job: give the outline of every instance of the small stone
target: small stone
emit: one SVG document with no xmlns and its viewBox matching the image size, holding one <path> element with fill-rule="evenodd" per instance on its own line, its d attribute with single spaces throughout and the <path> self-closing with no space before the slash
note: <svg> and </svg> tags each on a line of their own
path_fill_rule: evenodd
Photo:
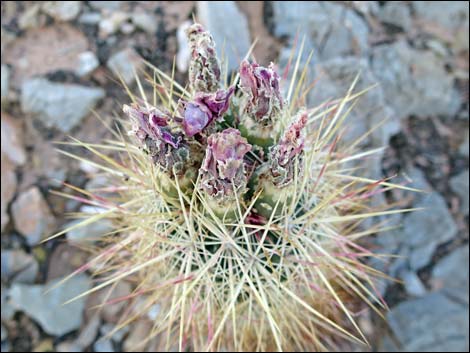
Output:
<svg viewBox="0 0 470 353">
<path fill-rule="evenodd" d="M 465 139 L 461 145 L 460 144 L 459 153 L 468 158 L 469 157 L 470 143 L 469 136 L 469 132 L 467 128 L 466 131 Z"/>
<path fill-rule="evenodd" d="M 20 14 L 18 21 L 18 25 L 21 30 L 24 30 L 34 28 L 39 26 L 40 22 L 39 20 L 40 4 L 32 4 L 25 9 L 25 11 Z"/>
<path fill-rule="evenodd" d="M 78 15 L 81 9 L 81 1 L 46 1 L 42 6 L 42 10 L 50 16 L 57 20 L 62 21 L 69 21 L 75 19 Z"/>
<path fill-rule="evenodd" d="M 90 73 L 94 71 L 99 65 L 99 61 L 95 54 L 91 51 L 87 51 L 82 53 L 78 56 L 78 65 L 75 71 L 78 76 L 85 76 Z"/>
<path fill-rule="evenodd" d="M 235 1 L 199 1 L 197 4 L 198 19 L 201 23 L 212 35 L 217 46 L 216 48 L 219 58 L 224 57 L 225 61 L 222 65 L 223 69 L 228 64 L 228 72 L 238 70 L 239 64 L 248 52 L 250 48 L 251 42 L 248 23 L 246 17 L 238 8 Z"/>
<path fill-rule="evenodd" d="M 33 283 L 37 276 L 39 268 L 38 264 L 34 257 L 21 250 L 2 250 L 1 265 L 1 277 L 3 281 L 18 283 Z"/>
<path fill-rule="evenodd" d="M 425 295 L 427 291 L 426 292 L 426 288 L 416 273 L 409 271 L 405 272 L 401 274 L 401 279 L 403 280 L 405 288 L 408 294 L 413 297 L 421 297 Z"/>
<path fill-rule="evenodd" d="M 93 345 L 93 350 L 96 352 L 115 352 L 112 342 L 108 339 L 99 338 Z"/>
<path fill-rule="evenodd" d="M 461 203 L 460 206 L 460 211 L 465 215 L 469 215 L 469 171 L 468 169 L 455 176 L 450 179 L 450 186 L 453 191 L 458 195 Z"/>
<path fill-rule="evenodd" d="M 188 71 L 191 54 L 187 37 L 186 33 L 186 29 L 191 26 L 191 21 L 186 21 L 181 24 L 178 28 L 176 36 L 177 36 L 178 47 L 178 51 L 176 57 L 176 66 L 178 71 L 184 73 Z"/>
<path fill-rule="evenodd" d="M 71 341 L 65 341 L 60 343 L 56 346 L 56 351 L 59 352 L 83 352 L 83 348 Z"/>
<path fill-rule="evenodd" d="M 125 335 L 129 332 L 131 326 L 127 325 L 112 333 L 114 334 L 108 338 L 113 342 L 120 344 Z M 115 330 L 116 326 L 112 324 L 105 324 L 101 326 L 100 330 L 101 336 L 105 337 L 109 334 L 114 330 Z"/>
<path fill-rule="evenodd" d="M 84 350 L 90 346 L 91 346 L 95 339 L 98 333 L 101 321 L 99 315 L 94 315 L 91 319 L 81 331 L 79 337 L 74 341 L 74 345 Z"/>
<path fill-rule="evenodd" d="M 463 302 L 469 305 L 469 280 L 469 244 L 455 250 L 451 253 L 440 260 L 435 266 L 432 271 L 432 282 L 434 288 L 440 290 L 452 300 L 456 299 L 460 302 Z"/>
<path fill-rule="evenodd" d="M 140 29 L 150 34 L 155 34 L 158 28 L 158 24 L 157 20 L 154 15 L 151 14 L 146 12 L 136 12 L 131 15 L 131 17 L 132 23 L 139 29 Z"/>
<path fill-rule="evenodd" d="M 98 12 L 90 12 L 82 14 L 79 18 L 78 21 L 78 22 L 86 25 L 97 25 L 101 20 L 101 14 Z"/>
<path fill-rule="evenodd" d="M 51 235 L 54 229 L 55 221 L 48 205 L 37 187 L 32 187 L 19 195 L 12 205 L 12 213 L 16 229 L 23 235 L 25 236 L 28 243 L 31 246 L 38 244 L 41 240 Z"/>
<path fill-rule="evenodd" d="M 1 325 L 1 341 L 2 341 L 6 340 L 8 335 L 7 331 L 3 325 L 2 323 Z M 2 351 L 3 353 L 3 350 Z"/>
<path fill-rule="evenodd" d="M 19 120 L 15 119 L 7 113 L 1 112 L 1 150 L 9 159 L 11 161 L 17 165 L 23 165 L 26 160 L 26 153 L 23 146 L 23 129 Z"/>
<path fill-rule="evenodd" d="M 103 18 L 99 23 L 99 38 L 105 38 L 117 32 L 120 28 L 123 23 L 128 20 L 129 16 L 123 12 L 116 11 Z"/>
<path fill-rule="evenodd" d="M 461 102 L 459 94 L 454 86 L 454 79 L 446 70 L 444 60 L 431 51 L 412 49 L 405 41 L 401 40 L 391 44 L 381 45 L 374 48 L 371 61 L 373 71 L 384 90 L 386 102 L 393 108 L 398 118 L 402 119 L 412 115 L 423 117 L 432 116 L 439 116 L 452 117 L 458 112 Z"/>
<path fill-rule="evenodd" d="M 17 181 L 15 171 L 15 166 L 3 152 L 1 154 L 1 191 L 0 208 L 1 230 L 3 231 L 4 227 L 9 223 L 8 206 L 10 202 L 15 194 L 17 185 Z"/>
<path fill-rule="evenodd" d="M 147 320 L 140 320 L 135 323 L 131 329 L 131 331 L 128 336 L 124 341 L 123 346 L 123 350 L 127 352 L 139 350 L 138 351 L 144 350 L 145 346 L 145 340 L 149 333 L 152 328 L 152 323 Z"/>
<path fill-rule="evenodd" d="M 92 223 L 85 226 L 79 227 L 72 230 L 67 233 L 67 239 L 68 239 L 74 242 L 93 241 L 97 241 L 106 234 L 113 230 L 113 225 L 111 221 L 107 219 L 103 219 Z M 67 224 L 65 227 L 67 228 L 78 224 L 84 220 L 77 220 Z"/>
<path fill-rule="evenodd" d="M 77 329 L 81 326 L 85 304 L 85 297 L 80 298 L 68 304 L 64 305 L 65 302 L 89 290 L 91 283 L 88 277 L 84 275 L 77 275 L 66 281 L 52 290 L 53 286 L 57 284 L 57 281 L 50 282 L 46 285 L 35 285 L 15 284 L 11 287 L 10 294 L 10 299 L 12 304 L 16 309 L 24 312 L 39 323 L 43 330 L 50 335 L 61 336 Z"/>
<path fill-rule="evenodd" d="M 128 306 L 128 302 L 124 300 L 116 303 L 112 303 L 112 301 L 118 298 L 123 298 L 131 293 L 131 287 L 129 283 L 123 281 L 119 281 L 117 285 L 112 288 L 108 288 L 104 289 L 102 293 L 101 300 L 104 301 L 102 309 L 102 316 L 105 321 L 109 323 L 117 323 L 120 318 L 120 313 Z M 109 302 L 112 304 L 105 304 Z M 111 294 L 109 295 L 110 290 Z"/>
<path fill-rule="evenodd" d="M 134 80 L 137 73 L 143 62 L 141 58 L 133 48 L 127 48 L 111 56 L 107 64 L 108 68 L 116 75 L 122 77 L 122 78 L 126 84 L 131 84 Z"/>
<path fill-rule="evenodd" d="M 405 217 L 403 225 L 403 231 L 401 235 L 401 241 L 411 250 L 410 261 L 410 268 L 416 271 L 429 263 L 437 246 L 450 240 L 457 234 L 457 226 L 448 209 L 445 201 L 442 196 L 435 192 L 425 196 L 413 206 L 423 210 L 415 211 Z"/>
<path fill-rule="evenodd" d="M 118 10 L 121 6 L 123 2 L 124 1 L 88 1 L 88 4 L 93 8 L 100 10 Z"/>
<path fill-rule="evenodd" d="M 67 84 L 53 83 L 45 79 L 38 78 L 26 81 L 22 86 L 21 97 L 21 106 L 23 111 L 27 113 L 32 113 L 43 123 L 48 127 L 56 127 L 64 132 L 68 132 L 82 120 L 105 94 L 104 90 L 100 88 L 94 88 L 72 84 Z"/>
<path fill-rule="evenodd" d="M 2 101 L 6 100 L 8 96 L 9 86 L 10 71 L 8 67 L 8 66 L 2 64 L 1 67 L 1 99 Z"/>
<path fill-rule="evenodd" d="M 408 32 L 411 28 L 412 24 L 411 11 L 408 3 L 404 1 L 394 1 L 392 2 L 387 2 L 381 9 L 379 16 L 380 20 L 384 23 L 390 25 L 401 28 L 404 32 Z"/>
<path fill-rule="evenodd" d="M 432 351 L 441 352 L 468 351 L 469 329 L 469 322 L 468 318 L 469 312 L 468 307 L 463 307 L 451 301 L 441 294 L 437 293 L 433 293 L 422 298 L 403 302 L 395 307 L 388 313 L 387 318 L 390 326 L 395 336 L 401 344 L 400 351 L 410 352 L 411 351 Z"/>
</svg>

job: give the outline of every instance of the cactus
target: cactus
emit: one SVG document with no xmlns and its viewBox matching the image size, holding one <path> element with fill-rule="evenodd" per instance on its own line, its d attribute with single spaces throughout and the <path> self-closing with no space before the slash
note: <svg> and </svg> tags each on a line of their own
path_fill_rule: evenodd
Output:
<svg viewBox="0 0 470 353">
<path fill-rule="evenodd" d="M 375 216 L 404 210 L 374 211 L 367 207 L 367 198 L 382 191 L 382 184 L 389 188 L 398 186 L 353 175 L 349 163 L 371 153 L 355 152 L 352 146 L 341 146 L 337 137 L 348 111 L 345 107 L 360 96 L 351 89 L 347 96 L 315 109 L 302 107 L 305 71 L 298 82 L 298 96 L 284 99 L 281 94 L 281 81 L 272 64 L 267 68 L 246 60 L 241 63 L 239 75 L 227 88 L 222 87 L 220 66 L 212 37 L 197 23 L 187 30 L 192 53 L 188 90 L 164 73 L 148 64 L 153 73 L 155 91 L 153 104 L 144 95 L 141 101 L 130 94 L 133 103 L 124 107 L 124 125 L 132 139 L 116 134 L 119 139 L 98 145 L 75 140 L 75 144 L 94 153 L 103 162 L 94 164 L 108 175 L 112 195 L 108 198 L 83 191 L 85 196 L 78 199 L 103 208 L 104 212 L 87 217 L 81 224 L 85 225 L 103 218 L 113 219 L 116 232 L 104 235 L 97 256 L 72 274 L 94 269 L 100 282 L 83 296 L 127 279 L 134 285 L 133 293 L 121 299 L 130 304 L 117 329 L 146 314 L 157 303 L 161 308 L 150 335 L 135 350 L 139 350 L 157 336 L 163 350 L 219 351 L 318 350 L 336 349 L 345 341 L 368 342 L 356 322 L 354 312 L 362 301 L 378 311 L 385 306 L 374 290 L 374 279 L 381 274 L 364 262 L 375 255 L 358 244 L 363 237 L 378 232 L 380 227 L 361 229 L 361 220 Z M 292 72 L 292 83 L 300 75 Z M 112 151 L 116 159 L 103 152 Z M 64 152 L 78 160 L 84 158 Z M 52 237 L 67 233 L 67 228 Z"/>
</svg>

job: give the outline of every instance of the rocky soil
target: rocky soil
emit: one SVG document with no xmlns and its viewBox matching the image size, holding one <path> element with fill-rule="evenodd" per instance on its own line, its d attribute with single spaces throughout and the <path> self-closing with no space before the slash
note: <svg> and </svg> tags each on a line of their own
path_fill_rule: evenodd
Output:
<svg viewBox="0 0 470 353">
<path fill-rule="evenodd" d="M 303 37 L 306 52 L 313 50 L 313 59 L 309 64 L 308 80 L 317 82 L 306 98 L 310 106 L 344 95 L 358 71 L 362 73 L 356 89 L 379 85 L 364 96 L 351 115 L 345 141 L 350 141 L 386 119 L 362 144 L 364 148 L 387 146 L 382 154 L 367 162 L 366 174 L 378 178 L 396 176 L 395 182 L 423 189 L 425 193 L 389 192 L 374 199 L 378 206 L 423 207 L 426 211 L 388 218 L 388 223 L 398 227 L 378 235 L 367 244 L 382 253 L 398 255 L 373 265 L 400 281 L 382 281 L 377 288 L 391 306 L 385 321 L 366 311 L 359 320 L 370 338 L 373 351 L 469 351 L 469 7 L 468 2 L 419 2 L 415 1 L 323 2 L 151 2 L 111 1 L 25 2 L 3 1 L 1 8 L 1 351 L 129 351 L 151 328 L 151 321 L 158 318 L 158 307 L 137 323 L 108 337 L 124 309 L 122 305 L 106 306 L 98 311 L 91 309 L 106 297 L 114 298 L 128 294 L 132 289 L 125 283 L 62 307 L 63 302 L 93 285 L 93 279 L 85 274 L 74 278 L 44 296 L 40 295 L 87 260 L 83 244 L 110 230 L 110 224 L 103 222 L 43 244 L 41 240 L 73 221 L 65 217 L 66 213 L 85 209 L 79 203 L 54 195 L 51 190 L 66 192 L 63 181 L 93 190 L 100 183 L 100 177 L 92 167 L 57 154 L 55 141 L 65 141 L 68 134 L 95 143 L 109 136 L 106 127 L 95 118 L 92 110 L 110 124 L 127 98 L 116 78 L 118 73 L 129 86 L 134 86 L 134 71 L 141 70 L 143 58 L 170 73 L 175 55 L 178 80 L 184 78 L 189 54 L 185 47 L 184 29 L 195 15 L 213 34 L 218 43 L 224 43 L 227 66 L 233 70 L 257 37 L 254 57 L 262 64 L 277 61 L 281 70 L 287 63 L 292 50 L 297 51 Z M 154 350 L 158 343 L 150 341 L 147 350 Z M 307 57 L 305 53 L 301 60 L 305 65 Z"/>
</svg>

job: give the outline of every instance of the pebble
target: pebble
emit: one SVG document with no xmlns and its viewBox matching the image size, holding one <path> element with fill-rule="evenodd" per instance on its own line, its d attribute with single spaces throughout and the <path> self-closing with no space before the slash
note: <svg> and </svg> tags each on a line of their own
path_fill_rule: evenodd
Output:
<svg viewBox="0 0 470 353">
<path fill-rule="evenodd" d="M 32 255 L 26 253 L 22 250 L 2 250 L 1 263 L 1 277 L 3 281 L 18 283 L 33 283 L 37 276 L 39 269 L 38 263 Z"/>
<path fill-rule="evenodd" d="M 142 30 L 147 33 L 151 34 L 155 34 L 157 32 L 158 26 L 158 22 L 155 16 L 152 14 L 145 12 L 136 12 L 131 15 L 131 20 L 132 22 L 137 28 Z"/>
<path fill-rule="evenodd" d="M 61 21 L 69 21 L 75 19 L 78 15 L 81 9 L 81 1 L 46 1 L 42 6 L 42 10 L 49 15 L 55 19 Z"/>
<path fill-rule="evenodd" d="M 403 272 L 400 276 L 404 283 L 405 288 L 408 294 L 412 297 L 421 297 L 425 295 L 427 291 L 426 288 L 416 273 L 409 271 Z"/>
<path fill-rule="evenodd" d="M 13 203 L 11 208 L 12 214 L 16 229 L 23 235 L 25 236 L 28 243 L 31 246 L 37 245 L 41 240 L 51 235 L 54 230 L 55 220 L 48 205 L 37 187 L 31 187 L 19 195 Z"/>
<path fill-rule="evenodd" d="M 53 281 L 45 285 L 35 285 L 13 284 L 10 291 L 10 299 L 11 303 L 16 309 L 24 312 L 33 319 L 38 322 L 44 331 L 50 335 L 61 336 L 72 331 L 76 330 L 82 325 L 83 313 L 85 306 L 85 298 L 83 297 L 65 305 L 63 303 L 90 289 L 91 283 L 88 277 L 84 275 L 77 275 L 53 289 L 51 289 L 58 281 Z M 46 293 L 49 289 L 51 291 Z"/>
<path fill-rule="evenodd" d="M 142 66 L 143 63 L 141 58 L 134 49 L 128 48 L 123 50 L 116 53 L 110 57 L 107 63 L 108 68 L 117 76 L 122 78 L 126 84 L 130 84 L 135 80 L 135 75 L 139 74 L 139 70 Z"/>
<path fill-rule="evenodd" d="M 391 1 L 385 3 L 382 7 L 379 13 L 379 18 L 383 23 L 397 27 L 406 32 L 410 31 L 412 24 L 411 11 L 410 7 L 408 3 L 404 1 Z"/>
<path fill-rule="evenodd" d="M 14 118 L 7 113 L 1 112 L 1 151 L 16 165 L 23 165 L 26 160 L 26 153 L 23 144 L 24 139 L 23 134 L 23 128 L 20 120 Z"/>
<path fill-rule="evenodd" d="M 94 71 L 99 65 L 99 61 L 94 52 L 90 51 L 86 51 L 78 55 L 78 65 L 75 71 L 78 76 L 85 76 Z"/>
<path fill-rule="evenodd" d="M 68 239 L 74 242 L 93 241 L 97 241 L 106 234 L 113 230 L 113 225 L 111 221 L 107 219 L 103 219 L 84 226 L 75 228 L 67 233 L 67 239 Z M 76 225 L 84 220 L 79 219 L 71 222 L 65 225 L 65 229 L 66 228 Z"/>
<path fill-rule="evenodd" d="M 228 72 L 238 70 L 239 64 L 248 52 L 251 44 L 248 22 L 245 15 L 238 8 L 235 1 L 201 1 L 197 3 L 198 21 L 211 33 L 217 46 L 216 48 L 219 58 L 224 58 L 222 65 L 223 71 L 227 64 Z"/>
<path fill-rule="evenodd" d="M 469 215 L 469 171 L 468 169 L 455 176 L 450 179 L 450 186 L 452 190 L 459 196 L 460 202 L 460 211 L 465 215 Z"/>
<path fill-rule="evenodd" d="M 123 12 L 117 11 L 113 12 L 107 16 L 103 17 L 99 23 L 99 38 L 105 38 L 117 32 L 121 27 L 124 22 L 128 20 L 129 15 Z"/>
<path fill-rule="evenodd" d="M 70 132 L 90 111 L 105 94 L 104 90 L 100 88 L 95 88 L 73 84 L 54 83 L 42 78 L 29 79 L 23 84 L 21 92 L 21 107 L 24 113 L 31 113 L 43 123 L 47 127 L 55 127 L 64 132 Z"/>
<path fill-rule="evenodd" d="M 9 159 L 2 151 L 1 156 L 1 187 L 0 212 L 0 216 L 1 231 L 3 232 L 4 227 L 9 223 L 10 218 L 8 212 L 8 207 L 15 194 L 17 186 L 17 180 L 15 172 L 15 166 Z"/>
<path fill-rule="evenodd" d="M 177 34 L 176 34 L 178 45 L 178 51 L 176 57 L 176 66 L 178 71 L 184 73 L 188 71 L 191 54 L 187 37 L 185 32 L 187 28 L 191 25 L 192 21 L 186 21 L 180 25 L 177 30 Z"/>
<path fill-rule="evenodd" d="M 2 64 L 1 67 L 1 99 L 2 101 L 6 100 L 8 96 L 9 86 L 10 70 L 8 66 Z"/>
<path fill-rule="evenodd" d="M 98 12 L 86 12 L 88 13 L 84 13 L 78 18 L 78 22 L 87 25 L 96 25 L 101 21 L 102 17 L 100 13 Z"/>
</svg>

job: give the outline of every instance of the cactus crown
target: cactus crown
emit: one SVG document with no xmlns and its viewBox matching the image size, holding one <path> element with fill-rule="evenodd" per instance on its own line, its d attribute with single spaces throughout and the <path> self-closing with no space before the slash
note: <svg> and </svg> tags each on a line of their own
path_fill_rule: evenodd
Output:
<svg viewBox="0 0 470 353">
<path fill-rule="evenodd" d="M 354 144 L 342 149 L 336 140 L 348 111 L 345 106 L 360 97 L 352 94 L 314 109 L 303 108 L 306 90 L 305 73 L 291 72 L 288 98 L 281 95 L 281 81 L 272 64 L 267 68 L 246 60 L 241 63 L 238 78 L 228 87 L 221 87 L 222 76 L 212 37 L 197 23 L 187 30 L 191 52 L 188 90 L 164 73 L 149 64 L 153 72 L 154 102 L 150 103 L 137 76 L 142 98 L 131 95 L 132 103 L 123 107 L 133 144 L 117 135 L 117 140 L 99 146 L 76 141 L 77 145 L 88 149 L 104 162 L 98 165 L 109 177 L 111 195 L 107 198 L 82 191 L 90 198 L 85 202 L 103 207 L 104 211 L 83 221 L 84 225 L 109 217 L 116 223 L 116 232 L 104 236 L 99 254 L 75 273 L 94 268 L 103 281 L 84 295 L 124 280 L 130 280 L 136 285 L 133 294 L 120 299 L 129 301 L 129 308 L 116 329 L 145 314 L 157 303 L 161 310 L 148 337 L 137 350 L 156 337 L 162 345 L 160 349 L 169 350 L 176 341 L 178 350 L 322 350 L 338 348 L 339 338 L 357 342 L 366 342 L 352 314 L 357 308 L 354 297 L 362 299 L 370 305 L 385 306 L 375 295 L 373 278 L 378 272 L 363 263 L 372 253 L 355 243 L 358 239 L 378 231 L 379 227 L 361 229 L 360 224 L 365 218 L 387 213 L 370 211 L 364 203 L 368 197 L 380 191 L 380 182 L 352 175 L 350 163 L 371 153 L 365 152 L 354 154 Z M 100 147 L 121 156 L 114 159 L 99 151 Z"/>
</svg>

